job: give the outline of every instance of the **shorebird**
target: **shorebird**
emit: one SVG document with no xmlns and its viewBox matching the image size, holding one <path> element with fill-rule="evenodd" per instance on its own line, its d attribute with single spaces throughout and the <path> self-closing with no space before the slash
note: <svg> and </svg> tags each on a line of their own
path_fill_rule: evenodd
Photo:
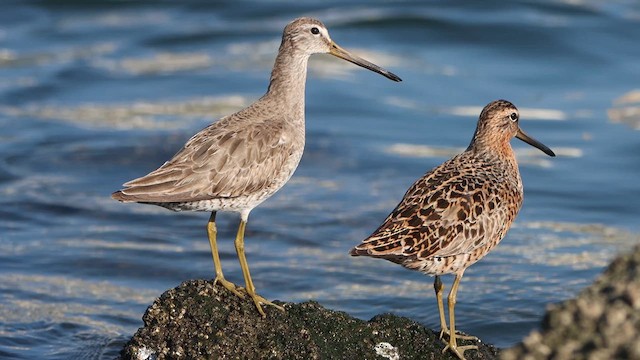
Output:
<svg viewBox="0 0 640 360">
<path fill-rule="evenodd" d="M 449 349 L 462 360 L 465 350 L 478 348 L 474 345 L 458 346 L 456 339 L 477 339 L 456 334 L 454 310 L 459 283 L 466 268 L 478 261 L 496 246 L 505 236 L 521 207 L 523 199 L 523 186 L 510 140 L 515 137 L 539 149 L 550 156 L 555 156 L 552 150 L 523 132 L 519 126 L 519 112 L 513 104 L 503 99 L 490 103 L 482 110 L 471 143 L 465 151 L 428 172 L 414 183 L 408 190 L 401 201 L 376 231 L 349 252 L 353 256 L 366 256 L 385 259 L 411 269 L 435 276 L 434 286 L 438 307 L 441 327 L 440 338 L 447 334 L 449 339 L 443 352 Z M 446 323 L 442 297 L 444 288 L 440 276 L 446 274 L 456 274 L 448 297 L 449 329 Z"/>
<path fill-rule="evenodd" d="M 266 94 L 245 109 L 222 118 L 197 133 L 169 160 L 157 169 L 144 176 L 125 183 L 123 189 L 112 194 L 112 198 L 124 202 L 134 202 L 157 205 L 175 211 L 211 211 L 207 229 L 216 275 L 214 283 L 218 283 L 239 297 L 244 298 L 245 293 L 251 297 L 260 315 L 265 316 L 261 304 L 270 305 L 282 310 L 283 308 L 256 294 L 244 251 L 244 234 L 250 211 L 271 196 L 288 181 L 297 167 L 302 156 L 305 142 L 305 88 L 308 58 L 314 53 L 328 53 L 378 73 L 394 81 L 402 81 L 395 74 L 350 53 L 336 44 L 330 37 L 327 28 L 320 21 L 310 18 L 298 18 L 284 28 L 281 44 L 275 62 Z M 215 220 L 217 210 L 240 213 L 240 222 L 235 241 L 235 247 L 244 277 L 245 287 L 239 287 L 224 278 L 217 246 L 217 230 Z"/>
</svg>

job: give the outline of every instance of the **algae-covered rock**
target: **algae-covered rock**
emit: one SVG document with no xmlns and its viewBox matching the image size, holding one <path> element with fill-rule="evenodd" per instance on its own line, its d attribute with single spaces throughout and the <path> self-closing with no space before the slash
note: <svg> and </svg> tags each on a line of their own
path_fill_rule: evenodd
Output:
<svg viewBox="0 0 640 360">
<path fill-rule="evenodd" d="M 592 285 L 585 289 L 575 298 L 550 307 L 544 318 L 541 331 L 534 331 L 519 344 L 512 348 L 503 352 L 502 358 L 506 360 L 524 359 L 528 360 L 547 359 L 587 359 L 594 360 L 625 359 L 640 359 L 640 245 L 631 252 L 615 259 L 601 276 Z"/>
<path fill-rule="evenodd" d="M 436 333 L 409 319 L 386 314 L 377 316 L 367 322 L 350 316 L 346 313 L 325 309 L 315 301 L 297 304 L 277 302 L 285 307 L 285 312 L 265 306 L 266 318 L 261 318 L 251 300 L 241 300 L 220 286 L 214 286 L 212 281 L 196 280 L 185 282 L 176 288 L 166 292 L 150 306 L 143 317 L 144 324 L 124 348 L 121 354 L 122 359 L 455 359 L 449 352 L 442 353 L 444 345 Z M 476 341 L 479 351 L 470 350 L 464 353 L 468 359 L 495 359 L 499 353 L 496 348 Z M 461 345 L 473 343 L 469 341 L 460 341 Z"/>
</svg>

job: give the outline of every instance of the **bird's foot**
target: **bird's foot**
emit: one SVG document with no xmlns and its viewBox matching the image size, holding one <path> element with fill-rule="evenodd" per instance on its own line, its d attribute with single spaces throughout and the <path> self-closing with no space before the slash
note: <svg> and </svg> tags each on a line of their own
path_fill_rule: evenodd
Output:
<svg viewBox="0 0 640 360">
<path fill-rule="evenodd" d="M 444 335 L 450 335 L 450 332 L 446 326 L 445 326 L 441 328 L 441 330 L 439 334 L 439 339 L 444 341 L 443 338 Z"/>
<path fill-rule="evenodd" d="M 479 348 L 475 345 L 457 346 L 455 343 L 449 342 L 445 347 L 441 353 L 445 353 L 448 349 L 449 350 L 455 354 L 460 360 L 465 360 L 464 353 L 467 350 L 476 350 Z"/>
<path fill-rule="evenodd" d="M 272 302 L 267 300 L 263 297 L 257 294 L 253 293 L 249 293 L 249 296 L 252 298 L 255 305 L 258 311 L 261 315 L 262 317 L 266 317 L 266 315 L 262 308 L 262 304 L 272 306 L 283 312 L 285 311 L 284 307 L 281 306 L 273 303 Z"/>
<path fill-rule="evenodd" d="M 462 335 L 460 331 L 456 331 L 455 338 L 459 340 L 467 340 L 476 341 L 480 339 L 474 336 L 464 335 Z M 439 338 L 442 340 L 445 334 L 450 337 L 450 333 L 449 329 L 445 328 L 440 331 L 440 333 Z M 443 343 L 444 341 L 446 345 L 448 342 L 443 340 Z"/>
<path fill-rule="evenodd" d="M 477 350 L 479 348 L 475 345 L 457 346 L 457 340 L 461 340 L 480 341 L 477 337 L 473 336 L 463 335 L 460 332 L 456 331 L 452 339 L 451 336 L 451 331 L 447 328 L 443 328 L 440 333 L 440 338 L 446 346 L 441 352 L 444 353 L 449 350 L 456 355 L 459 359 L 464 360 L 464 351 L 473 349 Z M 444 333 L 449 337 L 448 341 L 443 339 Z"/>
<path fill-rule="evenodd" d="M 238 286 L 227 280 L 222 277 L 216 277 L 214 281 L 214 285 L 219 284 L 237 296 L 242 299 L 245 299 L 245 295 L 240 291 L 244 291 L 245 289 L 239 286 Z"/>
</svg>

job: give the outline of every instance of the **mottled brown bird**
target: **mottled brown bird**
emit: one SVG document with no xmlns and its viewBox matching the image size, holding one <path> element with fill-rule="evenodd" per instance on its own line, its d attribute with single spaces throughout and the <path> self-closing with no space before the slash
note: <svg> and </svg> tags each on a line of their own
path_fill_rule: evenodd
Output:
<svg viewBox="0 0 640 360">
<path fill-rule="evenodd" d="M 496 246 L 505 236 L 521 207 L 523 199 L 523 186 L 510 140 L 515 136 L 551 156 L 555 156 L 552 150 L 525 134 L 519 127 L 519 112 L 513 104 L 503 99 L 489 103 L 482 111 L 472 141 L 465 151 L 428 172 L 410 187 L 402 200 L 377 230 L 349 252 L 354 256 L 367 256 L 385 259 L 411 269 L 435 276 L 434 284 L 441 323 L 441 339 L 445 333 L 450 336 L 444 351 L 450 348 L 461 360 L 465 350 L 478 348 L 475 346 L 457 346 L 456 338 L 476 338 L 456 335 L 454 310 L 459 283 L 466 268 L 478 261 Z M 448 299 L 449 329 L 446 323 L 442 297 L 443 287 L 440 276 L 446 274 L 456 274 Z"/>
<path fill-rule="evenodd" d="M 241 298 L 246 293 L 251 297 L 261 316 L 265 315 L 261 303 L 283 309 L 255 293 L 244 250 L 244 232 L 250 211 L 271 196 L 287 182 L 297 167 L 302 156 L 305 142 L 305 88 L 308 58 L 314 53 L 328 53 L 378 73 L 394 81 L 402 81 L 396 75 L 349 53 L 332 41 L 326 28 L 320 21 L 310 18 L 299 18 L 288 24 L 284 29 L 281 43 L 266 94 L 250 106 L 234 114 L 224 117 L 195 134 L 174 157 L 147 175 L 124 184 L 125 188 L 112 194 L 113 198 L 119 201 L 158 205 L 175 211 L 207 211 L 211 213 L 207 228 L 216 274 L 215 281 Z M 238 212 L 241 219 L 235 242 L 235 246 L 245 281 L 245 288 L 239 287 L 224 278 L 217 247 L 215 217 L 217 211 Z"/>
</svg>

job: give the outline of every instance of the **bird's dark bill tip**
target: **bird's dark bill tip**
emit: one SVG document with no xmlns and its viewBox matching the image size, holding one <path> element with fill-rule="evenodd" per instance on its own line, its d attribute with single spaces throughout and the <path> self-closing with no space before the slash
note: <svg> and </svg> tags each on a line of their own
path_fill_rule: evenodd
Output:
<svg viewBox="0 0 640 360">
<path fill-rule="evenodd" d="M 390 78 L 389 79 L 397 82 L 401 82 L 403 80 L 400 77 L 391 72 L 386 72 L 388 73 L 383 75 L 388 78 Z"/>
<path fill-rule="evenodd" d="M 554 157 L 556 156 L 554 152 L 548 147 L 535 139 L 526 134 L 525 132 L 520 129 L 519 128 L 516 137 L 519 139 L 530 145 L 535 147 L 542 151 L 549 156 Z"/>
<path fill-rule="evenodd" d="M 332 42 L 329 53 L 337 57 L 367 69 L 373 71 L 386 77 L 391 80 L 398 82 L 403 81 L 400 77 L 393 73 L 383 68 L 364 59 L 354 55 L 349 52 L 336 44 Z"/>
</svg>

